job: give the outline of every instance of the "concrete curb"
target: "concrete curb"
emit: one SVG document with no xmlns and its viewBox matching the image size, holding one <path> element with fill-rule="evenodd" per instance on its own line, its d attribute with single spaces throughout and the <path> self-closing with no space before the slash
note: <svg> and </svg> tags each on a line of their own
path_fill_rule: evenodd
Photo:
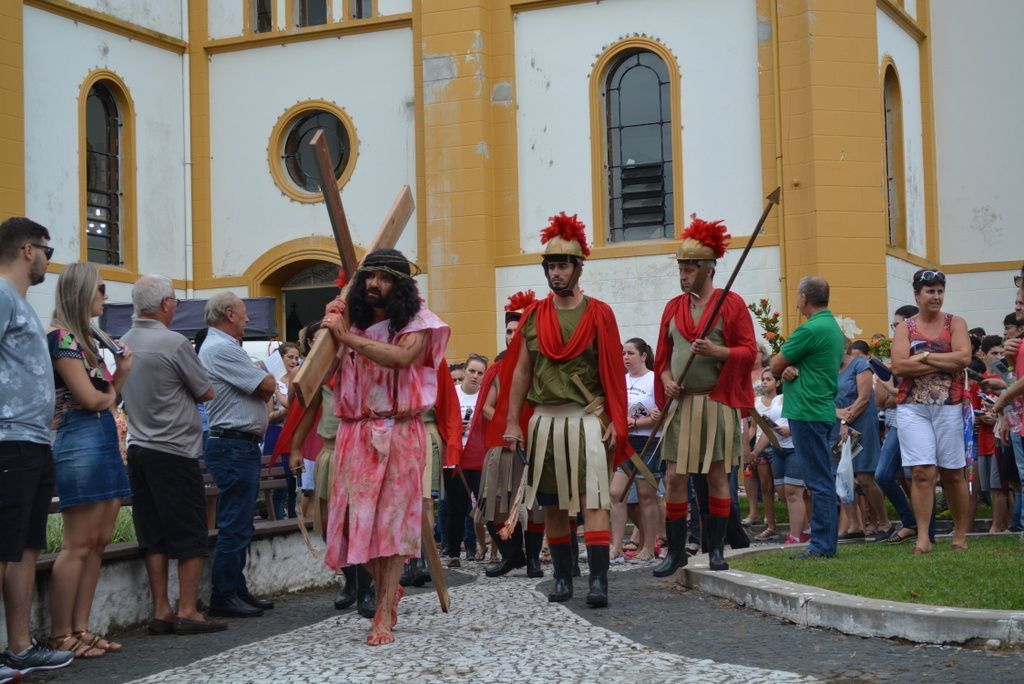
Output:
<svg viewBox="0 0 1024 684">
<path fill-rule="evenodd" d="M 920 605 L 866 598 L 789 582 L 762 575 L 731 570 L 716 572 L 708 570 L 706 556 L 698 556 L 677 573 L 676 581 L 688 587 L 728 599 L 738 604 L 804 626 L 830 628 L 852 635 L 867 637 L 900 638 L 919 643 L 942 644 L 960 644 L 980 640 L 993 647 L 1024 645 L 1024 611 L 968 609 Z M 727 557 L 776 550 L 782 547 L 774 545 L 731 552 Z"/>
</svg>

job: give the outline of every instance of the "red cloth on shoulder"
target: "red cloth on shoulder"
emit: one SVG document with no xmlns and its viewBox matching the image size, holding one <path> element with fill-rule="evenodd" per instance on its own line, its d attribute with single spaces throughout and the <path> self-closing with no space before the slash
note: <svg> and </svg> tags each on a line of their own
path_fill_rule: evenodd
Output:
<svg viewBox="0 0 1024 684">
<path fill-rule="evenodd" d="M 729 291 L 717 317 L 723 321 L 724 345 L 730 349 L 730 355 L 723 365 L 716 386 L 710 394 L 712 400 L 737 409 L 752 409 L 754 405 L 753 389 L 750 377 L 756 352 L 756 346 L 752 321 L 745 302 L 738 294 Z M 676 325 L 681 334 L 692 343 L 708 323 L 715 303 L 722 294 L 722 289 L 715 289 L 699 321 L 693 321 L 688 294 L 682 294 L 667 302 L 661 320 L 655 362 L 655 395 L 658 406 L 663 410 L 668 403 L 661 377 L 662 372 L 670 366 L 670 344 L 669 325 Z"/>
<path fill-rule="evenodd" d="M 486 443 L 486 431 L 490 421 L 484 416 L 483 408 L 486 403 L 486 399 L 494 382 L 498 378 L 504 360 L 495 362 L 489 366 L 481 382 L 468 433 L 467 442 L 462 450 L 462 460 L 460 464 L 464 470 L 481 470 L 488 447 Z"/>
<path fill-rule="evenodd" d="M 514 371 L 525 344 L 522 338 L 522 332 L 529 317 L 534 316 L 541 353 L 555 361 L 564 361 L 578 357 L 596 338 L 598 347 L 598 369 L 605 400 L 604 410 L 613 423 L 616 437 L 615 467 L 627 460 L 633 452 L 628 443 L 626 421 L 626 394 L 623 380 L 622 349 L 616 320 L 612 309 L 605 303 L 593 298 L 587 298 L 587 307 L 571 338 L 567 343 L 563 340 L 552 293 L 528 307 L 523 313 L 520 324 L 503 360 L 500 392 L 494 416 L 486 432 L 486 446 L 500 446 L 504 444 L 503 436 L 506 428 L 509 398 Z M 520 418 L 526 418 L 525 402 Z"/>
<path fill-rule="evenodd" d="M 459 400 L 454 387 L 454 383 L 447 361 L 441 358 L 437 371 L 437 394 L 435 402 L 435 417 L 438 431 L 446 445 L 444 467 L 459 465 L 462 457 L 462 425 Z"/>
</svg>

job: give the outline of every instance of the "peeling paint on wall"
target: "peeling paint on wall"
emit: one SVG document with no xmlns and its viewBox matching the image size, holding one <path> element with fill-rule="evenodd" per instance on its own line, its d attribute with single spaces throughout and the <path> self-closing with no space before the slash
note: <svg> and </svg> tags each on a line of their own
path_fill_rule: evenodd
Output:
<svg viewBox="0 0 1024 684">
<path fill-rule="evenodd" d="M 973 207 L 971 215 L 971 220 L 968 227 L 970 231 L 979 235 L 986 245 L 991 246 L 998 244 L 1003 237 L 1004 230 L 1001 224 L 1002 215 L 993 210 L 991 206 L 986 206 Z"/>
<path fill-rule="evenodd" d="M 495 104 L 503 104 L 510 105 L 512 101 L 512 84 L 506 81 L 502 81 L 495 84 L 492 89 L 491 98 L 491 102 Z"/>
<path fill-rule="evenodd" d="M 485 159 L 489 159 L 489 149 L 487 143 L 484 141 L 480 141 L 476 147 L 476 151 L 479 155 L 484 157 Z"/>
<path fill-rule="evenodd" d="M 456 77 L 457 69 L 455 61 L 451 55 L 423 55 L 423 84 L 425 104 L 432 104 L 437 100 L 439 95 L 450 83 Z"/>
</svg>

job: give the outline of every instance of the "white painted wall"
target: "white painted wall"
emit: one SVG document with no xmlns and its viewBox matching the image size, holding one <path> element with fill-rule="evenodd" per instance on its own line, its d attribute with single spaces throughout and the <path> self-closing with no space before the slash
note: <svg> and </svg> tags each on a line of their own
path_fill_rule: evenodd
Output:
<svg viewBox="0 0 1024 684">
<path fill-rule="evenodd" d="M 100 12 L 137 25 L 179 38 L 184 38 L 182 18 L 184 0 L 71 0 L 73 4 Z M 228 2 L 231 0 L 212 0 L 213 3 Z"/>
<path fill-rule="evenodd" d="M 523 251 L 539 250 L 539 231 L 549 216 L 562 210 L 577 214 L 590 228 L 592 221 L 591 151 L 588 103 L 590 68 L 604 49 L 629 33 L 642 33 L 661 41 L 675 54 L 680 66 L 683 125 L 683 165 L 684 211 L 681 221 L 693 211 L 706 218 L 721 218 L 742 233 L 754 225 L 762 209 L 761 158 L 758 97 L 757 20 L 753 2 L 705 2 L 701 0 L 605 0 L 599 3 L 571 5 L 518 13 L 515 25 L 520 225 Z"/>
<path fill-rule="evenodd" d="M 922 257 L 926 256 L 925 203 L 924 180 L 923 141 L 920 77 L 920 53 L 916 40 L 879 9 L 876 14 L 877 20 L 879 65 L 885 56 L 890 56 L 895 64 L 902 97 L 907 244 L 907 251 Z"/>
<path fill-rule="evenodd" d="M 210 38 L 214 39 L 241 36 L 244 30 L 244 2 L 252 3 L 252 0 L 211 0 L 208 4 L 208 33 Z"/>
<path fill-rule="evenodd" d="M 666 302 L 680 293 L 677 266 L 674 259 L 666 255 L 629 258 L 593 260 L 586 262 L 580 283 L 585 293 L 611 305 L 615 313 L 621 338 L 641 337 L 656 348 L 659 321 Z M 765 297 L 771 301 L 773 309 L 777 311 L 781 308 L 779 257 L 778 247 L 764 247 L 752 249 L 733 288 L 749 304 Z M 509 296 L 520 290 L 533 289 L 541 299 L 549 292 L 538 258 L 538 265 L 499 268 L 496 273 L 497 349 L 504 349 L 504 307 Z M 718 265 L 714 284 L 724 286 L 742 250 L 730 250 Z"/>
<path fill-rule="evenodd" d="M 342 194 L 354 241 L 367 244 L 404 183 L 415 189 L 415 126 L 413 101 L 412 34 L 409 29 L 392 30 L 214 55 L 211 64 L 211 120 L 213 220 L 213 267 L 216 275 L 241 275 L 258 257 L 273 246 L 300 236 L 332 234 L 324 204 L 301 204 L 285 196 L 274 183 L 268 166 L 267 149 L 274 124 L 285 109 L 302 100 L 329 99 L 345 109 L 354 123 L 360 151 L 353 174 Z M 398 245 L 411 258 L 416 259 L 415 215 Z M 322 71 L 309 67 L 327 60 L 339 67 Z"/>
<path fill-rule="evenodd" d="M 1002 319 L 1014 310 L 1014 299 L 1016 291 L 1013 285 L 1013 276 L 1018 275 L 1020 270 L 1007 270 L 961 274 L 947 274 L 947 281 L 944 310 L 964 317 L 970 327 L 980 326 L 994 334 L 1002 334 Z M 912 276 L 921 267 L 891 256 L 887 256 L 888 311 L 890 318 L 895 310 L 901 306 L 915 303 L 912 285 Z"/>
<path fill-rule="evenodd" d="M 182 56 L 28 6 L 24 15 L 25 150 L 26 214 L 50 228 L 57 263 L 77 261 L 81 234 L 79 210 L 78 101 L 82 82 L 94 69 L 105 68 L 119 75 L 127 85 L 136 113 L 136 205 L 140 271 L 184 278 L 185 263 L 183 117 L 185 106 L 182 91 Z"/>
<path fill-rule="evenodd" d="M 403 13 L 407 13 L 412 11 L 412 0 L 377 0 L 377 11 L 379 15 L 384 16 Z"/>
<path fill-rule="evenodd" d="M 1024 207 L 1020 203 L 1021 160 L 1024 156 L 1024 138 L 1019 133 L 1021 114 L 1024 109 L 1024 90 L 1020 86 L 1020 73 L 1024 52 L 1018 33 L 1024 22 L 1024 4 L 1015 0 L 982 0 L 966 3 L 947 0 L 931 3 L 932 47 L 934 83 L 939 222 L 943 263 L 966 263 L 1019 259 L 1024 251 Z"/>
</svg>

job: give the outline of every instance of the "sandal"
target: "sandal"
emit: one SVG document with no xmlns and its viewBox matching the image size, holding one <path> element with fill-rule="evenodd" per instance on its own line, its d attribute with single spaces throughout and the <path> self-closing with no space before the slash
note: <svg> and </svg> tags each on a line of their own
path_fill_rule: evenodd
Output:
<svg viewBox="0 0 1024 684">
<path fill-rule="evenodd" d="M 764 530 L 755 536 L 754 535 L 754 540 L 768 542 L 776 540 L 777 536 L 777 530 L 773 528 L 765 528 Z"/>
<path fill-rule="evenodd" d="M 74 658 L 90 659 L 105 656 L 107 651 L 94 645 L 85 643 L 73 634 L 63 634 L 65 635 L 52 636 L 47 639 L 47 646 L 52 649 L 58 651 L 69 651 L 74 654 Z"/>
<path fill-rule="evenodd" d="M 632 552 L 635 553 L 639 547 L 637 543 L 632 541 L 628 541 L 623 544 L 623 552 L 628 553 Z"/>
<path fill-rule="evenodd" d="M 72 633 L 77 639 L 93 647 L 112 653 L 120 652 L 123 648 L 122 644 L 108 640 L 101 635 L 92 633 L 87 630 L 79 630 Z"/>
<path fill-rule="evenodd" d="M 641 564 L 646 564 L 655 559 L 654 554 L 645 549 L 640 549 L 629 561 L 630 563 Z"/>
<path fill-rule="evenodd" d="M 916 538 L 917 534 L 916 528 L 908 527 L 902 527 L 886 539 L 885 538 L 885 543 L 892 544 L 899 544 L 907 541 Z M 905 537 L 902 533 L 905 531 L 910 532 Z"/>
</svg>

